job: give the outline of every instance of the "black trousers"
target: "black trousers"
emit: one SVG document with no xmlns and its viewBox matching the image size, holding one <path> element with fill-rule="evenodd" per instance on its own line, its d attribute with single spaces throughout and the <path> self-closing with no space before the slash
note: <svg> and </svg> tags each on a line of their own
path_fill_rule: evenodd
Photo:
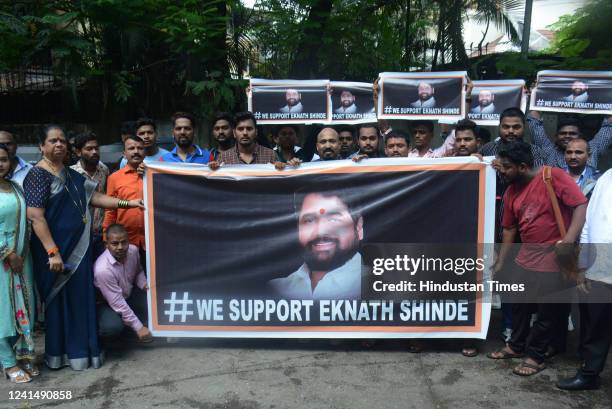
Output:
<svg viewBox="0 0 612 409">
<path fill-rule="evenodd" d="M 587 376 L 597 376 L 604 368 L 612 339 L 612 302 L 604 303 L 601 301 L 608 300 L 612 300 L 612 285 L 607 284 L 595 281 L 591 281 L 591 288 L 588 294 L 581 297 L 580 312 L 581 325 L 583 326 L 581 345 L 581 354 L 584 362 L 580 372 Z"/>
<path fill-rule="evenodd" d="M 539 363 L 543 363 L 548 348 L 553 342 L 558 343 L 559 332 L 563 325 L 567 326 L 567 319 L 569 308 L 568 303 L 559 302 L 563 297 L 554 297 L 558 293 L 567 289 L 568 284 L 560 272 L 539 272 L 527 270 L 517 266 L 513 273 L 515 282 L 525 282 L 527 290 L 523 296 L 513 302 L 512 307 L 512 336 L 509 342 L 510 349 L 520 353 L 524 353 L 530 358 Z M 531 327 L 531 315 L 537 313 L 537 318 Z"/>
</svg>

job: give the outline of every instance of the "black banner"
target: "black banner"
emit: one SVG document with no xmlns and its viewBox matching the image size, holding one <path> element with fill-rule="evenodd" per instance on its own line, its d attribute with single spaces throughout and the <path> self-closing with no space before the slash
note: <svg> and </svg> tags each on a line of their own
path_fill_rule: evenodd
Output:
<svg viewBox="0 0 612 409">
<path fill-rule="evenodd" d="M 537 85 L 532 94 L 530 102 L 530 109 L 542 111 L 587 113 L 606 114 L 612 114 L 612 71 L 559 71 L 549 70 L 538 72 Z"/>
<path fill-rule="evenodd" d="M 330 100 L 328 88 L 329 80 L 310 80 L 304 81 L 251 79 L 248 95 L 248 107 L 260 124 L 306 123 L 329 122 L 331 118 Z"/>
<path fill-rule="evenodd" d="M 490 312 L 482 297 L 490 290 L 481 286 L 488 255 L 481 245 L 494 231 L 485 214 L 493 215 L 494 180 L 491 170 L 474 158 L 446 160 L 372 160 L 365 166 L 357 166 L 348 161 L 304 166 L 294 171 L 275 171 L 268 165 L 240 167 L 211 172 L 205 166 L 181 166 L 157 163 L 147 167 L 146 186 L 151 322 L 154 333 L 184 336 L 278 336 L 373 337 L 458 336 L 479 338 L 485 335 Z"/>
<path fill-rule="evenodd" d="M 384 119 L 462 119 L 465 115 L 465 85 L 467 78 L 465 72 L 433 72 L 429 73 L 379 73 L 378 117 Z"/>
<path fill-rule="evenodd" d="M 499 81 L 473 81 L 473 86 L 471 96 L 471 102 L 468 114 L 468 118 L 480 125 L 498 125 L 500 115 L 506 108 L 520 108 L 524 113 L 526 106 L 526 100 L 523 90 L 525 83 L 523 80 L 501 80 Z"/>
</svg>

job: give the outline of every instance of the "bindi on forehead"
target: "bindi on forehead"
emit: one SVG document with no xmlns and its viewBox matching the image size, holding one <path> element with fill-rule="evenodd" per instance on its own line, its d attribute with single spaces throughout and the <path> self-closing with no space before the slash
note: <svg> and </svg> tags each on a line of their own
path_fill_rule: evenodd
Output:
<svg viewBox="0 0 612 409">
<path fill-rule="evenodd" d="M 323 215 L 327 212 L 326 211 L 324 208 L 321 208 L 319 211 L 320 214 Z"/>
</svg>

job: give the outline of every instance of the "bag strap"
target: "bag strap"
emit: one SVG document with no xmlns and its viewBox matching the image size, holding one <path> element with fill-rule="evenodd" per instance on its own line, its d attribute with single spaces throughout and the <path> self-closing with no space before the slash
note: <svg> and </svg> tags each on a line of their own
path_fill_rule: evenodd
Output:
<svg viewBox="0 0 612 409">
<path fill-rule="evenodd" d="M 557 197 L 554 191 L 552 184 L 552 170 L 550 166 L 544 166 L 542 174 L 545 185 L 549 194 L 553 210 L 554 215 L 561 237 L 565 237 L 566 233 L 567 233 L 565 225 L 560 209 Z"/>
</svg>

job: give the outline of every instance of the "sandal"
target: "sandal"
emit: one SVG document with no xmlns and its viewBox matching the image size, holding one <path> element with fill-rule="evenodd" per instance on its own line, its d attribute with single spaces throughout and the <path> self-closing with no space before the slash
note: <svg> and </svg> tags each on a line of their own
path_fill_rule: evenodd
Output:
<svg viewBox="0 0 612 409">
<path fill-rule="evenodd" d="M 3 370 L 5 376 L 10 382 L 18 384 L 23 383 L 27 383 L 32 381 L 32 379 L 28 373 L 18 366 L 14 366 L 14 367 Z"/>
<path fill-rule="evenodd" d="M 546 368 L 546 364 L 543 363 L 538 365 L 539 364 L 534 364 L 524 361 L 522 363 L 513 369 L 513 374 L 525 377 L 534 375 L 540 372 Z M 532 371 L 526 373 L 521 371 L 521 369 L 525 369 L 526 368 L 532 370 Z"/>
<path fill-rule="evenodd" d="M 24 359 L 19 362 L 20 365 L 23 370 L 28 373 L 31 377 L 35 377 L 40 375 L 40 371 L 38 367 L 32 360 L 28 359 Z"/>
<path fill-rule="evenodd" d="M 463 356 L 468 357 L 475 357 L 477 356 L 479 352 L 477 348 L 473 347 L 464 347 L 461 352 Z"/>
<path fill-rule="evenodd" d="M 498 360 L 510 359 L 515 358 L 521 358 L 525 355 L 522 353 L 516 353 L 512 351 L 507 351 L 509 347 L 505 347 L 503 348 L 493 352 L 488 353 L 486 356 L 491 359 Z"/>
</svg>

